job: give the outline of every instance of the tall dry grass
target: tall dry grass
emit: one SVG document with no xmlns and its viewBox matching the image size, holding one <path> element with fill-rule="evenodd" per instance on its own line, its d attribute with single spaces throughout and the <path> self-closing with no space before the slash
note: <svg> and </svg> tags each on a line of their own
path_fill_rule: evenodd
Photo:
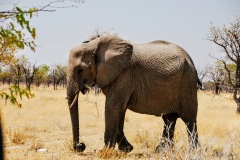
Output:
<svg viewBox="0 0 240 160">
<path fill-rule="evenodd" d="M 114 150 L 100 150 L 103 148 L 104 120 L 104 109 L 105 97 L 101 95 L 96 96 L 92 93 L 85 95 L 80 95 L 79 100 L 80 127 L 81 141 L 85 143 L 87 148 L 83 153 L 75 153 L 72 148 L 72 138 L 70 118 L 67 103 L 65 99 L 66 95 L 65 89 L 60 89 L 54 92 L 53 88 L 34 88 L 35 98 L 28 100 L 22 100 L 23 107 L 20 109 L 7 103 L 0 101 L 0 105 L 3 119 L 5 148 L 5 157 L 10 160 L 15 159 L 96 159 L 187 159 L 240 159 L 240 116 L 236 114 L 236 106 L 230 94 L 222 94 L 219 96 L 215 96 L 209 93 L 199 92 L 198 97 L 199 101 L 198 124 L 199 137 L 201 146 L 198 150 L 191 149 L 188 145 L 186 127 L 182 121 L 178 119 L 175 132 L 175 145 L 173 149 L 167 148 L 158 154 L 154 152 L 155 148 L 159 142 L 163 126 L 163 122 L 161 117 L 139 114 L 132 112 L 128 110 L 126 114 L 125 125 L 124 131 L 126 136 L 135 148 L 131 153 L 127 154 Z M 38 149 L 46 149 L 41 152 Z"/>
</svg>

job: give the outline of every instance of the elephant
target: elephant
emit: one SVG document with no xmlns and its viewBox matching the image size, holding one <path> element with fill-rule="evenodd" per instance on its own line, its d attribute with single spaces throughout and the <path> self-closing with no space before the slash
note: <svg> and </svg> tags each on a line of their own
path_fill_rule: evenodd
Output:
<svg viewBox="0 0 240 160">
<path fill-rule="evenodd" d="M 135 44 L 124 40 L 116 35 L 107 35 L 103 36 L 98 36 L 71 49 L 68 60 L 67 83 L 67 96 L 72 126 L 73 140 L 73 148 L 77 151 L 82 152 L 85 148 L 85 144 L 79 142 L 79 127 L 78 100 L 79 92 L 86 93 L 88 87 L 96 85 L 101 88 L 106 98 L 105 105 L 105 124 L 104 141 L 105 147 L 114 148 L 118 143 L 118 149 L 127 153 L 132 151 L 133 147 L 123 133 L 125 114 L 127 109 L 131 110 L 138 113 L 161 116 L 164 122 L 164 126 L 160 143 L 156 146 L 156 151 L 159 151 L 167 145 L 173 146 L 176 120 L 180 118 L 185 122 L 188 134 L 189 143 L 195 148 L 199 147 L 197 127 L 197 112 L 198 108 L 197 93 L 197 85 L 201 86 L 194 63 L 188 53 L 182 48 L 176 44 L 161 40 L 158 40 L 143 44 Z"/>
</svg>

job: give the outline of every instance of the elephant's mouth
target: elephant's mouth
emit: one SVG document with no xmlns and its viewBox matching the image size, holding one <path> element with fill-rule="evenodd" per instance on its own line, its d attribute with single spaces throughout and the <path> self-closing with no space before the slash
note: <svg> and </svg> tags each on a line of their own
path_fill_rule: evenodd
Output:
<svg viewBox="0 0 240 160">
<path fill-rule="evenodd" d="M 80 90 L 83 95 L 87 93 L 86 92 L 90 91 L 89 90 L 89 88 L 85 83 L 82 88 L 83 89 L 79 89 L 75 94 L 75 95 L 74 99 L 70 105 L 69 109 L 70 108 L 72 108 L 72 107 L 76 102 L 78 100 L 79 92 Z M 91 86 L 95 86 L 93 85 L 95 84 L 91 85 Z M 80 88 L 80 87 L 79 86 L 79 88 Z"/>
<path fill-rule="evenodd" d="M 80 88 L 81 93 L 84 94 L 90 90 L 88 89 L 92 87 L 96 84 L 94 82 L 89 84 L 89 83 L 85 78 L 83 81 L 83 86 L 81 90 Z"/>
</svg>

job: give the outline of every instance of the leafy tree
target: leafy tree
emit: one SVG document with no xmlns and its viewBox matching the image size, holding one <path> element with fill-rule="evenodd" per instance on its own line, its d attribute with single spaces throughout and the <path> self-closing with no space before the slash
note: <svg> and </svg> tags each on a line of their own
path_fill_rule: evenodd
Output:
<svg viewBox="0 0 240 160">
<path fill-rule="evenodd" d="M 53 80 L 54 90 L 56 90 L 58 85 L 65 87 L 66 86 L 67 76 L 67 66 L 62 65 L 58 64 L 59 65 L 55 65 L 53 68 L 52 75 L 53 76 Z"/>
<path fill-rule="evenodd" d="M 30 48 L 31 50 L 35 51 L 35 46 L 36 46 L 33 39 L 35 39 L 36 35 L 36 29 L 33 27 L 31 27 L 29 21 L 32 17 L 33 12 L 35 12 L 38 10 L 34 8 L 30 8 L 29 10 L 23 10 L 18 7 L 16 7 L 11 11 L 0 12 L 1 16 L 0 17 L 2 22 L 8 22 L 7 24 L 0 27 L 0 31 L 1 49 L 2 54 L 7 54 L 7 52 L 13 52 L 17 49 L 24 49 L 25 46 Z M 30 38 L 30 40 L 27 39 Z M 28 35 L 25 34 L 27 33 Z"/>
<path fill-rule="evenodd" d="M 237 104 L 237 112 L 240 113 L 240 98 L 236 97 L 240 89 L 240 17 L 237 17 L 234 22 L 230 23 L 227 27 L 225 24 L 222 28 L 216 27 L 212 25 L 210 29 L 210 34 L 207 39 L 215 43 L 221 50 L 221 52 L 223 52 L 225 56 L 225 58 L 218 59 L 218 61 L 222 63 L 227 73 L 228 77 L 228 81 L 232 86 L 234 88 L 234 92 L 233 96 L 235 101 Z M 232 69 L 236 68 L 234 72 L 231 71 L 231 67 Z M 236 77 L 234 81 L 232 77 Z M 235 65 L 236 67 L 233 66 Z"/>
<path fill-rule="evenodd" d="M 28 99 L 34 97 L 34 94 L 29 91 L 31 90 L 27 89 L 22 89 L 18 86 L 16 85 L 12 85 L 14 86 L 11 86 L 7 89 L 9 89 L 9 93 L 7 93 L 2 91 L 1 93 L 0 91 L 0 96 L 1 98 L 7 100 L 5 101 L 9 100 L 12 103 L 16 105 L 21 108 L 22 106 L 17 99 L 18 96 L 21 100 L 23 96 L 27 97 Z"/>
<path fill-rule="evenodd" d="M 37 71 L 35 75 L 35 83 L 38 88 L 42 83 L 46 83 L 47 81 L 48 71 L 49 73 L 50 67 L 47 65 L 41 65 Z"/>
<path fill-rule="evenodd" d="M 30 26 L 30 20 L 32 17 L 33 13 L 39 12 L 41 9 L 40 10 L 36 8 L 30 8 L 26 10 L 23 10 L 17 6 L 8 11 L 1 11 L 0 14 L 0 24 L 1 22 L 0 31 L 0 65 L 3 66 L 13 66 L 17 65 L 17 69 L 19 74 L 20 72 L 20 67 L 17 63 L 17 61 L 14 55 L 19 50 L 23 49 L 27 47 L 34 51 L 36 46 L 34 41 L 36 37 L 36 30 L 35 28 Z M 33 97 L 33 94 L 27 89 L 21 89 L 19 86 L 19 80 L 16 85 L 11 86 L 8 93 L 4 92 L 5 91 L 0 91 L 0 96 L 6 100 L 10 100 L 11 103 L 15 104 L 20 107 L 21 107 L 21 105 L 17 100 L 16 96 L 22 99 L 23 94 L 24 95 L 28 98 Z"/>
<path fill-rule="evenodd" d="M 0 72 L 0 80 L 1 80 L 3 85 L 4 85 L 7 79 L 8 77 L 9 79 L 10 75 L 8 71 L 4 70 L 1 69 Z"/>
<path fill-rule="evenodd" d="M 36 36 L 36 28 L 31 26 L 30 22 L 34 15 L 38 14 L 40 12 L 53 12 L 57 8 L 65 8 L 72 7 L 75 5 L 65 6 L 61 6 L 57 5 L 66 2 L 79 3 L 83 3 L 85 0 L 54 0 L 56 1 L 51 1 L 47 4 L 41 7 L 36 7 L 22 8 L 16 5 L 13 5 L 12 9 L 8 10 L 0 10 L 0 67 L 8 65 L 15 65 L 17 61 L 16 62 L 15 54 L 16 52 L 25 48 L 29 48 L 34 52 L 36 48 L 35 40 Z M 10 92 L 8 94 L 4 91 L 0 91 L 0 96 L 6 100 L 9 100 L 9 97 L 14 97 L 10 101 L 14 104 L 18 104 L 16 96 L 20 96 L 25 95 L 30 98 L 32 94 L 30 90 L 25 92 L 25 88 L 23 90 L 16 85 L 9 88 Z M 26 94 L 22 94 L 22 92 L 25 93 Z"/>
</svg>

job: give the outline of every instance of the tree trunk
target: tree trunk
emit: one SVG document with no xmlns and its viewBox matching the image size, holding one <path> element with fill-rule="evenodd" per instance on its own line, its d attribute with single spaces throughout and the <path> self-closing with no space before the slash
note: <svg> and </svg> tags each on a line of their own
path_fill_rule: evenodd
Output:
<svg viewBox="0 0 240 160">
<path fill-rule="evenodd" d="M 237 108 L 236 112 L 240 114 L 240 100 L 239 96 L 237 99 L 237 95 L 239 94 L 240 88 L 240 58 L 237 59 L 236 74 L 236 80 L 235 84 L 236 82 L 233 95 L 234 99 L 237 104 Z"/>
<path fill-rule="evenodd" d="M 238 88 L 240 88 L 240 57 L 237 61 L 236 72 L 236 82 L 235 86 Z"/>
</svg>

